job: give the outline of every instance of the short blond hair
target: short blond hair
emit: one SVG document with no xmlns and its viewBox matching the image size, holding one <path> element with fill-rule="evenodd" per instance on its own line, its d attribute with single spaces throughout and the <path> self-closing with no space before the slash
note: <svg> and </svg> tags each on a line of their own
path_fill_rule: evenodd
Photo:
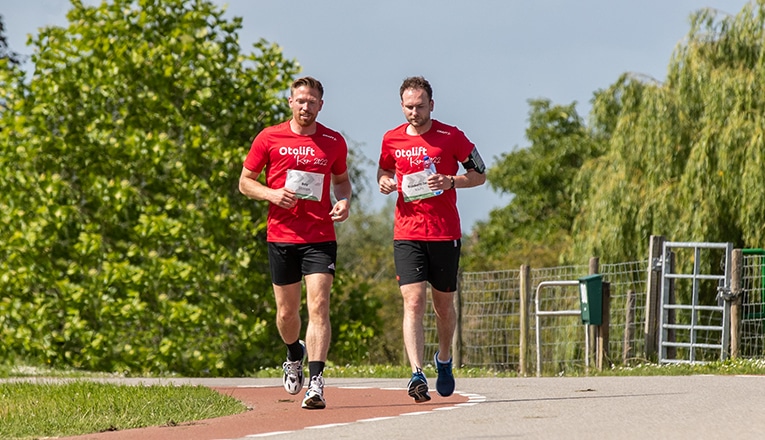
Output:
<svg viewBox="0 0 765 440">
<path fill-rule="evenodd" d="M 305 76 L 297 79 L 292 83 L 290 91 L 292 95 L 297 88 L 305 86 L 311 88 L 318 90 L 321 98 L 323 98 L 324 88 L 320 81 L 310 76 Z"/>
</svg>

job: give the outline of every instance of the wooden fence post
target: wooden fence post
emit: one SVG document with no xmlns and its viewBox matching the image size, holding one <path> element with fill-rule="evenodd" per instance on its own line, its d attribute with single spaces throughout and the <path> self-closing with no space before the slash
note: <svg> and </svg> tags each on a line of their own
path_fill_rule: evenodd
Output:
<svg viewBox="0 0 765 440">
<path fill-rule="evenodd" d="M 625 310 L 626 321 L 625 321 L 623 345 L 622 362 L 626 366 L 628 362 L 633 356 L 632 345 L 634 334 L 633 326 L 635 325 L 635 314 L 636 292 L 630 288 L 627 292 L 627 296 Z"/>
<path fill-rule="evenodd" d="M 645 328 L 644 332 L 645 340 L 645 357 L 649 360 L 654 358 L 657 354 L 658 336 L 658 323 L 660 310 L 661 270 L 661 266 L 664 262 L 662 257 L 663 245 L 665 241 L 664 236 L 651 236 L 648 264 L 648 269 L 645 317 Z"/>
<path fill-rule="evenodd" d="M 610 323 L 610 283 L 604 282 L 602 285 L 602 292 L 603 296 L 602 301 L 602 324 L 597 327 L 598 336 L 597 343 L 598 348 L 597 357 L 597 368 L 601 372 L 609 357 L 608 355 L 609 337 L 610 333 L 609 329 Z"/>
<path fill-rule="evenodd" d="M 740 249 L 734 249 L 732 253 L 731 276 L 731 292 L 733 295 L 730 312 L 730 356 L 734 359 L 740 357 L 740 338 L 742 301 L 743 273 L 743 251 Z"/>
<path fill-rule="evenodd" d="M 531 285 L 530 266 L 523 264 L 520 268 L 520 315 L 519 362 L 519 374 L 524 377 L 527 376 L 529 365 L 529 327 L 530 311 L 531 291 Z"/>
<path fill-rule="evenodd" d="M 595 365 L 598 366 L 598 355 L 599 355 L 597 342 L 599 339 L 600 326 L 587 325 L 587 330 L 589 334 L 590 341 L 595 341 L 595 343 L 592 343 L 590 349 L 593 353 L 588 353 L 587 355 L 595 359 Z M 591 257 L 589 260 L 588 275 L 599 274 L 599 257 Z"/>
</svg>

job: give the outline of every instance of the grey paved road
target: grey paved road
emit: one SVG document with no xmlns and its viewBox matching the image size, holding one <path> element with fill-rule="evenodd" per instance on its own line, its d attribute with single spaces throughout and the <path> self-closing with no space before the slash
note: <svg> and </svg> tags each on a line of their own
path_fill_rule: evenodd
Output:
<svg viewBox="0 0 765 440">
<path fill-rule="evenodd" d="M 669 377 L 634 377 L 457 379 L 457 392 L 471 396 L 470 403 L 446 409 L 375 420 L 373 410 L 368 419 L 343 425 L 311 427 L 294 432 L 242 438 L 248 440 L 255 438 L 323 440 L 359 439 L 367 440 L 386 439 L 696 439 L 765 439 L 765 376 L 673 376 Z M 345 379 L 327 378 L 327 386 L 389 388 L 404 388 L 406 379 Z M 280 385 L 280 379 L 243 379 L 178 379 L 169 381 L 214 386 Z M 125 379 L 121 382 L 154 382 L 146 379 Z M 440 398 L 432 391 L 433 399 Z M 328 395 L 328 406 L 333 403 Z"/>
<path fill-rule="evenodd" d="M 525 378 L 497 379 L 457 379 L 458 392 L 486 397 L 482 402 L 449 410 L 331 427 L 313 428 L 267 437 L 274 439 L 299 439 L 322 440 L 359 439 L 561 439 L 765 439 L 765 376 L 674 376 L 668 377 Z M 402 380 L 368 380 L 334 379 L 332 385 L 390 387 L 403 387 Z"/>
</svg>

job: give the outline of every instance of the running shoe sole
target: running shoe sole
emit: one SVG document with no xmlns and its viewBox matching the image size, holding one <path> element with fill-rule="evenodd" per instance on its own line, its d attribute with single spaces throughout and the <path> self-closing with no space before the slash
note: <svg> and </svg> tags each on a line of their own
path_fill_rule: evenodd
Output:
<svg viewBox="0 0 765 440">
<path fill-rule="evenodd" d="M 307 409 L 324 409 L 326 406 L 326 402 L 321 396 L 317 395 L 313 395 L 305 398 L 302 404 L 302 408 Z"/>
<path fill-rule="evenodd" d="M 324 380 L 320 373 L 320 375 L 312 377 L 309 384 L 308 391 L 305 393 L 305 397 L 302 403 L 302 408 L 307 409 L 324 409 L 326 406 L 326 402 L 323 396 L 324 384 Z"/>
<path fill-rule="evenodd" d="M 409 396 L 413 398 L 416 403 L 422 403 L 431 400 L 428 390 L 428 386 L 426 382 L 421 382 L 414 384 L 410 384 L 408 391 Z"/>
</svg>

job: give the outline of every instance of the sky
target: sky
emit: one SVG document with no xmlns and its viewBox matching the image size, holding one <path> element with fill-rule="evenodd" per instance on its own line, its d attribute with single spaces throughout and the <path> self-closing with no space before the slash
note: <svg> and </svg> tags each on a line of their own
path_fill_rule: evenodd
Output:
<svg viewBox="0 0 765 440">
<path fill-rule="evenodd" d="M 568 105 L 575 102 L 578 114 L 586 119 L 594 92 L 610 87 L 623 73 L 629 72 L 664 80 L 673 51 L 682 43 L 690 27 L 689 15 L 702 8 L 714 8 L 722 14 L 737 15 L 749 1 L 745 0 L 393 0 L 371 1 L 355 0 L 213 0 L 215 4 L 226 7 L 228 17 L 243 17 L 243 28 L 238 32 L 242 52 L 253 53 L 252 44 L 262 38 L 281 46 L 285 57 L 299 61 L 303 74 L 317 77 L 325 87 L 324 104 L 318 121 L 343 133 L 351 144 L 360 144 L 363 155 L 376 163 L 383 133 L 404 122 L 398 91 L 403 78 L 420 74 L 431 82 L 435 104 L 433 118 L 460 128 L 477 147 L 489 168 L 504 154 L 530 145 L 525 136 L 530 99 L 549 99 L 553 104 Z M 66 13 L 71 7 L 69 0 L 0 0 L 0 10 L 11 50 L 28 55 L 33 49 L 25 46 L 28 34 L 35 34 L 41 26 L 67 26 Z M 512 196 L 493 191 L 488 185 L 457 191 L 463 232 L 468 233 L 477 221 L 488 220 L 490 211 L 508 204 Z M 388 196 L 377 193 L 376 168 L 369 167 L 366 182 L 373 207 L 382 206 Z M 101 1 L 83 0 L 91 6 Z"/>
</svg>

